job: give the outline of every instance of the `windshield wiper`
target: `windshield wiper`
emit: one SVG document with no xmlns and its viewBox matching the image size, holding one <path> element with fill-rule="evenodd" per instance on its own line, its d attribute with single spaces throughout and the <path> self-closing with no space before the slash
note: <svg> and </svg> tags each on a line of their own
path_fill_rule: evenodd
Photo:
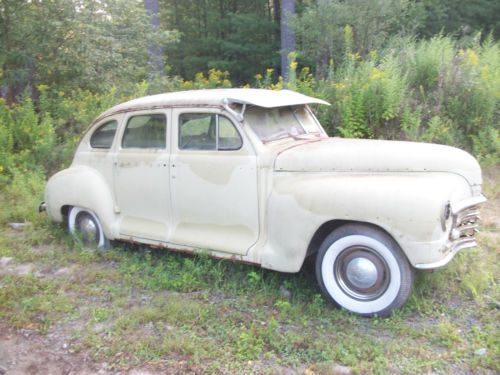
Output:
<svg viewBox="0 0 500 375">
<path fill-rule="evenodd" d="M 264 138 L 261 138 L 262 142 L 266 143 L 290 137 L 294 139 L 295 140 L 306 140 L 311 138 L 311 135 L 315 137 L 319 137 L 319 134 L 308 133 L 302 134 L 294 134 L 288 131 L 283 131 L 281 132 L 276 134 L 272 136 Z"/>
<path fill-rule="evenodd" d="M 268 137 L 261 138 L 262 142 L 266 143 L 290 137 L 293 137 L 293 135 L 289 132 L 285 130 L 283 130 L 279 132 L 272 135 Z"/>
</svg>

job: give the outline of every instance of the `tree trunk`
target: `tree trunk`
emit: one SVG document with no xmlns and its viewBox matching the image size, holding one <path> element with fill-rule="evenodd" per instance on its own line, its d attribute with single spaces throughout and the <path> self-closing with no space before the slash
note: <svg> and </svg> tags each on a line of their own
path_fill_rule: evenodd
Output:
<svg viewBox="0 0 500 375">
<path fill-rule="evenodd" d="M 273 16 L 274 28 L 275 32 L 274 33 L 274 37 L 276 42 L 279 42 L 281 37 L 280 32 L 280 15 L 281 9 L 279 0 L 272 0 L 273 6 L 272 4 L 273 12 Z"/>
<path fill-rule="evenodd" d="M 288 82 L 289 76 L 289 65 L 288 56 L 290 52 L 295 51 L 295 35 L 291 27 L 290 23 L 293 16 L 295 12 L 295 0 L 282 0 L 281 9 L 281 73 L 284 79 L 285 83 Z"/>
<path fill-rule="evenodd" d="M 155 43 L 153 43 L 148 47 L 149 55 L 150 81 L 152 80 L 157 76 L 161 76 L 164 70 L 163 53 L 162 47 Z M 157 32 L 160 30 L 160 26 L 159 9 L 158 0 L 144 0 L 144 6 L 147 13 L 150 18 L 150 21 L 153 32 Z"/>
</svg>

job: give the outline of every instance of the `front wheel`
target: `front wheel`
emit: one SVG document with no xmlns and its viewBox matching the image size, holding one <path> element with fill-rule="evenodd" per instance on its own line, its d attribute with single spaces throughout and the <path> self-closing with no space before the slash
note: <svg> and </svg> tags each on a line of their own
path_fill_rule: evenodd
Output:
<svg viewBox="0 0 500 375">
<path fill-rule="evenodd" d="M 321 289 L 329 301 L 349 311 L 365 316 L 377 316 L 384 317 L 390 315 L 393 310 L 402 306 L 410 296 L 414 277 L 413 269 L 397 244 L 389 235 L 382 231 L 370 226 L 359 224 L 347 224 L 333 231 L 323 242 L 318 252 L 316 260 L 316 275 Z"/>
<path fill-rule="evenodd" d="M 81 240 L 84 246 L 90 248 L 107 249 L 109 246 L 109 241 L 105 235 L 100 222 L 96 214 L 90 210 L 79 207 L 72 207 L 68 216 L 68 226 L 70 233 Z"/>
</svg>

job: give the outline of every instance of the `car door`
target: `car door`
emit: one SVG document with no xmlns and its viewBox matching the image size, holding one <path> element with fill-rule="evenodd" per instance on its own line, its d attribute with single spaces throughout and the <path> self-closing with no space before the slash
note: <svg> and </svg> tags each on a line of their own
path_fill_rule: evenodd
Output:
<svg viewBox="0 0 500 375">
<path fill-rule="evenodd" d="M 256 160 L 255 152 L 235 123 L 216 109 L 174 108 L 172 114 L 173 122 L 171 168 L 172 222 L 173 228 L 171 243 L 237 254 L 245 254 L 256 241 L 259 233 Z"/>
<path fill-rule="evenodd" d="M 114 165 L 114 186 L 117 203 L 117 210 L 120 214 L 119 227 L 119 232 L 122 237 L 161 241 L 167 242 L 170 231 L 170 201 L 169 168 L 170 148 L 167 135 L 169 128 L 170 110 L 155 110 L 151 111 L 132 112 L 125 116 L 121 134 L 121 141 L 117 148 L 116 157 Z"/>
</svg>

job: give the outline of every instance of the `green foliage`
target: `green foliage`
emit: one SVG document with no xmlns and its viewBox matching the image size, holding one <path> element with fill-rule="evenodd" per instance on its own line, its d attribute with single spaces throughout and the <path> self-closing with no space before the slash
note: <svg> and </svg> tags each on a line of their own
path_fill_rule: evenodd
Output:
<svg viewBox="0 0 500 375">
<path fill-rule="evenodd" d="M 404 0 L 354 0 L 348 1 L 335 0 L 331 1 L 318 1 L 310 2 L 303 12 L 298 14 L 294 21 L 294 27 L 297 34 L 297 41 L 301 59 L 307 64 L 316 67 L 317 75 L 323 78 L 327 76 L 331 59 L 343 63 L 346 56 L 344 52 L 347 47 L 351 50 L 364 56 L 368 55 L 370 51 L 382 48 L 392 36 L 411 35 L 418 25 L 422 15 L 422 7 L 421 3 Z M 350 39 L 345 38 L 345 25 L 350 25 Z"/>
<path fill-rule="evenodd" d="M 489 32 L 494 32 L 497 38 L 500 34 L 500 22 L 498 16 L 500 9 L 500 5 L 498 1 L 494 0 L 478 0 L 466 2 L 459 0 L 423 0 L 424 12 L 421 24 L 418 28 L 419 34 L 429 37 L 441 32 L 452 33 L 458 36 L 465 37 L 469 37 L 478 31 Z"/>
<path fill-rule="evenodd" d="M 30 179 L 32 175 L 22 175 L 28 171 L 33 171 L 33 177 L 44 180 L 43 174 L 51 164 L 54 156 L 53 149 L 56 143 L 56 138 L 52 121 L 49 113 L 38 115 L 30 98 L 24 97 L 18 105 L 8 106 L 0 97 L 0 187 L 12 180 L 14 184 L 26 185 L 20 179 Z M 25 190 L 20 186 L 15 186 L 14 189 L 20 188 L 20 192 Z"/>
<path fill-rule="evenodd" d="M 76 87 L 102 92 L 110 89 L 114 86 L 126 87 L 147 78 L 149 72 L 147 46 L 155 43 L 160 46 L 176 41 L 178 34 L 167 30 L 153 32 L 142 3 L 131 0 L 88 0 L 83 3 L 77 0 L 55 0 L 47 2 L 20 0 L 3 0 L 0 6 L 0 82 L 0 86 L 7 89 L 8 102 L 14 102 L 23 90 L 27 88 L 36 92 L 36 87 L 42 84 L 52 87 L 57 86 L 58 90 L 68 91 Z"/>
<path fill-rule="evenodd" d="M 179 43 L 169 45 L 165 48 L 172 74 L 191 79 L 196 76 L 198 72 L 213 69 L 224 71 L 230 71 L 234 80 L 239 83 L 249 82 L 254 75 L 268 67 L 277 67 L 279 63 L 279 31 L 274 14 L 277 10 L 273 8 L 271 2 L 264 0 L 246 1 L 236 0 L 231 2 L 215 0 L 208 0 L 201 2 L 170 0 L 160 0 L 161 18 L 165 25 L 170 25 L 180 32 L 180 39 Z"/>
<path fill-rule="evenodd" d="M 0 204 L 5 208 L 0 211 L 0 225 L 10 222 L 24 222 L 39 223 L 42 218 L 38 214 L 37 209 L 39 204 L 43 199 L 43 193 L 45 185 L 45 175 L 40 171 L 31 171 L 16 169 L 12 169 L 9 178 L 10 183 L 5 186 L 2 190 L 3 193 L 0 199 Z"/>
<path fill-rule="evenodd" d="M 210 69 L 206 78 L 203 72 L 199 72 L 195 74 L 194 80 L 179 81 L 179 85 L 178 89 L 187 90 L 199 89 L 222 88 L 228 88 L 233 85 L 229 79 L 229 71 L 222 71 L 215 69 Z"/>
<path fill-rule="evenodd" d="M 328 78 L 317 81 L 306 79 L 299 75 L 295 87 L 300 91 L 322 97 L 333 104 L 330 108 L 319 108 L 319 118 L 329 133 L 346 137 L 358 137 L 412 140 L 447 144 L 463 148 L 472 152 L 485 164 L 494 164 L 500 162 L 499 131 L 499 96 L 500 54 L 499 45 L 488 38 L 482 44 L 478 42 L 463 50 L 449 37 L 438 36 L 429 40 L 403 39 L 379 52 L 372 51 L 364 57 L 352 51 L 352 29 L 348 25 L 344 30 L 345 48 L 343 62 L 335 69 L 331 61 Z"/>
<path fill-rule="evenodd" d="M 239 360 L 253 360 L 257 359 L 262 352 L 264 348 L 264 341 L 256 331 L 257 327 L 250 327 L 250 329 L 241 329 L 238 338 L 236 342 L 236 355 Z"/>
</svg>

